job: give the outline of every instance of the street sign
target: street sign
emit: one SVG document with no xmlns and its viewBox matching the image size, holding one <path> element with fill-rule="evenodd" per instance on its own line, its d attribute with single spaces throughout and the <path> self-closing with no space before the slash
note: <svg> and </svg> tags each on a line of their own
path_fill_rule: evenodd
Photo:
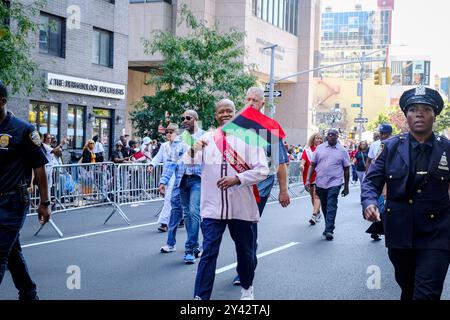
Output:
<svg viewBox="0 0 450 320">
<path fill-rule="evenodd" d="M 265 90 L 270 90 L 270 83 L 266 83 L 265 86 Z"/>
<path fill-rule="evenodd" d="M 355 104 L 351 104 L 351 107 L 354 108 L 360 108 L 361 105 L 356 103 Z"/>
<path fill-rule="evenodd" d="M 281 97 L 282 95 L 282 91 L 278 90 L 274 90 L 273 93 L 273 97 Z M 264 97 L 269 97 L 269 92 L 271 92 L 267 90 L 265 91 L 264 92 Z"/>
<path fill-rule="evenodd" d="M 368 122 L 368 118 L 354 118 L 354 122 L 357 123 L 366 123 Z"/>
</svg>

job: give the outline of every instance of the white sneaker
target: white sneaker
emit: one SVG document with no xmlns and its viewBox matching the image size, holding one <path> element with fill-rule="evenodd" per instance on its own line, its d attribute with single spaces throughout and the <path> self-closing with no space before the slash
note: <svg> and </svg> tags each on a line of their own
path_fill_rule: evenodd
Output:
<svg viewBox="0 0 450 320">
<path fill-rule="evenodd" d="M 322 214 L 319 212 L 316 216 L 316 220 L 315 218 L 316 222 L 320 222 L 322 217 Z"/>
<path fill-rule="evenodd" d="M 160 252 L 163 253 L 168 253 L 176 251 L 176 250 L 175 246 L 172 246 L 166 245 L 162 247 L 161 246 Z"/>
<path fill-rule="evenodd" d="M 254 300 L 253 286 L 251 286 L 247 289 L 242 288 L 241 291 L 242 295 L 240 300 Z"/>
</svg>

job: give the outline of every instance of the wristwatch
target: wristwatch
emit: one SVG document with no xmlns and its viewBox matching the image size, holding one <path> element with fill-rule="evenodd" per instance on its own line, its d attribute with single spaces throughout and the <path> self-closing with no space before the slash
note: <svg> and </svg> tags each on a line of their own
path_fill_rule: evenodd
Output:
<svg viewBox="0 0 450 320">
<path fill-rule="evenodd" d="M 45 200 L 47 201 L 41 201 L 40 204 L 46 207 L 50 206 L 51 202 L 50 200 Z"/>
</svg>

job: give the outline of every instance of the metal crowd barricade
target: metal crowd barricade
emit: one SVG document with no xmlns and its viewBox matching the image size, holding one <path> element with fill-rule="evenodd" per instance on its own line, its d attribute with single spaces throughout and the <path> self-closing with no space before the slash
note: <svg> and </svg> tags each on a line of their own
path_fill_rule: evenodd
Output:
<svg viewBox="0 0 450 320">
<path fill-rule="evenodd" d="M 49 188 L 52 205 L 52 214 L 56 213 L 98 206 L 111 205 L 114 209 L 104 222 L 105 224 L 116 211 L 124 220 L 128 224 L 130 224 L 130 220 L 117 204 L 115 200 L 116 194 L 115 181 L 118 177 L 115 171 L 116 167 L 112 161 L 92 164 L 76 164 L 52 166 L 48 173 Z M 56 226 L 53 222 L 52 225 L 60 236 L 63 236 L 62 232 L 58 231 Z M 35 234 L 37 236 L 44 226 L 41 226 Z"/>
<path fill-rule="evenodd" d="M 127 163 L 125 164 L 121 164 L 117 166 L 116 193 L 115 201 L 119 206 L 128 204 L 162 200 L 162 198 L 159 193 L 159 182 L 162 171 L 162 166 L 157 166 L 153 168 L 149 163 Z"/>
<path fill-rule="evenodd" d="M 305 191 L 304 186 L 302 180 L 300 166 L 301 162 L 296 160 L 294 161 L 290 161 L 287 168 L 288 172 L 288 191 L 291 197 L 297 197 L 301 195 Z M 271 192 L 269 197 L 269 201 L 278 201 L 279 185 L 277 176 L 275 173 L 275 178 L 274 187 Z"/>
</svg>

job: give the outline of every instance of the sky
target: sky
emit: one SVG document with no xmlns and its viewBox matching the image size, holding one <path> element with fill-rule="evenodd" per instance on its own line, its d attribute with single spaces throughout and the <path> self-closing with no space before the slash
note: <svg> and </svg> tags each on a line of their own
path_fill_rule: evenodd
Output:
<svg viewBox="0 0 450 320">
<path fill-rule="evenodd" d="M 428 56 L 431 61 L 431 79 L 437 74 L 441 77 L 450 76 L 450 0 L 395 0 L 393 15 L 391 55 L 409 55 Z M 331 6 L 334 11 L 342 11 L 339 9 L 349 9 L 353 11 L 355 3 L 361 4 L 363 10 L 376 8 L 377 0 L 322 0 L 322 7 Z"/>
</svg>

